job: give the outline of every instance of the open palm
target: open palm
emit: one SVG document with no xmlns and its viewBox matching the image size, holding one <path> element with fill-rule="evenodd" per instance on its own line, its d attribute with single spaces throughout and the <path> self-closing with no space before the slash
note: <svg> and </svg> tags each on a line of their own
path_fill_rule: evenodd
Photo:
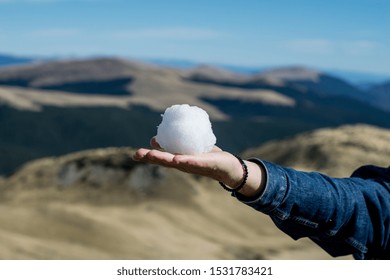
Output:
<svg viewBox="0 0 390 280">
<path fill-rule="evenodd" d="M 233 155 L 227 152 L 223 151 L 215 145 L 210 152 L 197 155 L 186 155 L 174 154 L 163 151 L 154 137 L 151 140 L 151 145 L 153 149 L 146 149 L 144 148 L 138 149 L 134 155 L 134 160 L 160 165 L 162 166 L 175 168 L 184 172 L 199 175 L 206 176 L 233 186 L 242 179 L 242 169 L 241 165 Z"/>
</svg>

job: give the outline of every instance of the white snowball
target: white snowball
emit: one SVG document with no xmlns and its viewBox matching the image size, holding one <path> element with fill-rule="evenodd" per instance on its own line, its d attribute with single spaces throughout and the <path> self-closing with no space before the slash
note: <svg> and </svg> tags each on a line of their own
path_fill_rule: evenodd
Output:
<svg viewBox="0 0 390 280">
<path fill-rule="evenodd" d="M 186 154 L 199 154 L 208 152 L 212 149 L 216 142 L 216 138 L 212 130 L 212 126 L 206 111 L 196 106 L 189 106 L 188 104 L 174 105 L 166 109 L 162 117 L 162 123 L 158 126 L 156 140 L 164 150 L 171 153 Z"/>
</svg>

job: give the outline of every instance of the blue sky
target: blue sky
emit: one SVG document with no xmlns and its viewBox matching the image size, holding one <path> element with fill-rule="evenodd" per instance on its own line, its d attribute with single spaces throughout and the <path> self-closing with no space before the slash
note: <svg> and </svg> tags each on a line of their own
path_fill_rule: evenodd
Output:
<svg viewBox="0 0 390 280">
<path fill-rule="evenodd" d="M 310 0 L 240 0 L 200 0 L 194 1 L 172 0 L 22 0 L 0 0 L 0 53 L 28 55 L 74 57 L 109 55 L 142 58 L 182 59 L 205 63 L 218 63 L 248 66 L 273 66 L 299 64 L 322 68 L 329 68 L 390 74 L 390 1 L 386 0 Z"/>
</svg>

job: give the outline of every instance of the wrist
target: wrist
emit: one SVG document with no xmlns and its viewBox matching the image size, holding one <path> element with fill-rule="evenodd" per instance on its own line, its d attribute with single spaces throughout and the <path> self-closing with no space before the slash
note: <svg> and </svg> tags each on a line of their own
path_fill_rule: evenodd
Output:
<svg viewBox="0 0 390 280">
<path fill-rule="evenodd" d="M 219 181 L 220 185 L 227 191 L 232 192 L 237 192 L 241 190 L 245 185 L 248 177 L 248 168 L 246 164 L 239 156 L 235 155 L 234 155 L 236 163 L 237 162 L 239 162 L 241 171 L 243 175 L 241 176 L 241 180 L 238 181 L 233 175 L 236 172 L 228 173 L 229 175 L 230 173 L 230 180 L 225 180 L 229 182 L 228 185 L 231 187 L 226 186 L 224 182 Z M 232 183 L 236 181 L 240 182 L 238 183 Z M 232 170 L 237 170 L 237 167 Z"/>
<path fill-rule="evenodd" d="M 232 161 L 231 171 L 220 181 L 229 186 L 230 191 L 236 192 L 246 197 L 254 197 L 260 194 L 264 190 L 266 182 L 266 172 L 263 167 L 254 162 L 250 160 L 245 160 L 244 163 L 247 169 L 247 177 L 245 183 L 238 191 L 234 191 L 233 189 L 240 185 L 243 181 L 245 175 L 245 171 L 243 171 L 243 167 L 239 160 L 236 159 L 234 162 Z"/>
<path fill-rule="evenodd" d="M 242 165 L 240 161 L 235 158 L 231 162 L 231 164 L 223 180 L 219 180 L 224 183 L 228 186 L 232 188 L 234 188 L 239 185 L 242 181 L 244 176 L 244 173 Z"/>
<path fill-rule="evenodd" d="M 245 161 L 248 167 L 248 178 L 246 184 L 239 193 L 247 197 L 254 197 L 262 193 L 265 187 L 266 181 L 266 172 L 263 167 L 254 162 L 250 161 L 251 160 L 247 160 Z"/>
</svg>

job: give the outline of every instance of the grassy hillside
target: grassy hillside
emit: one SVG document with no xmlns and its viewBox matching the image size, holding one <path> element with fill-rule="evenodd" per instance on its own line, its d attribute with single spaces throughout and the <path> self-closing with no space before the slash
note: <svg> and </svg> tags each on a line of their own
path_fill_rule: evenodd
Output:
<svg viewBox="0 0 390 280">
<path fill-rule="evenodd" d="M 51 157 L 30 162 L 9 178 L 0 178 L 0 247 L 0 259 L 331 259 L 318 246 L 306 239 L 295 241 L 279 231 L 268 217 L 238 202 L 220 187 L 217 182 L 169 169 L 135 162 L 131 158 L 135 150 L 128 148 L 108 148 L 78 152 L 60 157 Z M 364 164 L 388 165 L 390 154 L 390 130 L 364 125 L 356 125 L 308 132 L 280 141 L 273 141 L 244 153 L 242 157 L 255 156 L 298 169 L 310 171 L 319 171 L 336 176 L 349 176 L 355 168 Z"/>
<path fill-rule="evenodd" d="M 9 175 L 25 161 L 45 156 L 58 155 L 85 149 L 113 146 L 147 146 L 161 120 L 160 114 L 169 106 L 176 104 L 189 104 L 199 106 L 207 111 L 211 117 L 218 145 L 227 150 L 238 153 L 250 147 L 255 147 L 266 141 L 288 137 L 297 133 L 318 128 L 348 124 L 365 123 L 390 128 L 390 112 L 386 112 L 363 102 L 334 93 L 335 88 L 346 89 L 347 85 L 340 80 L 331 79 L 332 83 L 327 84 L 328 79 L 321 79 L 322 75 L 313 71 L 298 69 L 281 70 L 258 75 L 241 75 L 209 67 L 202 67 L 191 70 L 181 70 L 159 67 L 125 60 L 104 58 L 100 59 L 48 62 L 0 69 L 0 154 L 0 174 Z M 318 91 L 316 87 L 334 92 L 327 94 Z M 310 86 L 303 81 L 310 81 Z"/>
<path fill-rule="evenodd" d="M 157 126 L 161 121 L 160 113 L 141 106 L 132 106 L 127 109 L 111 107 L 72 107 L 68 108 L 54 107 L 45 107 L 40 111 L 22 111 L 6 106 L 0 106 L 0 129 L 1 133 L 0 142 L 0 174 L 9 175 L 22 164 L 26 161 L 41 157 L 64 154 L 75 151 L 94 148 L 114 146 L 120 147 L 127 146 L 137 147 L 148 146 L 150 138 L 157 132 Z M 276 116 L 261 104 L 228 101 L 220 107 L 231 115 L 232 119 L 224 121 L 213 121 L 213 129 L 217 139 L 217 145 L 232 152 L 238 153 L 250 147 L 254 147 L 269 140 L 285 138 L 301 132 L 321 127 L 350 123 L 366 122 L 385 126 L 389 116 L 373 109 L 373 113 L 366 119 L 358 112 L 338 111 L 346 114 L 342 118 L 333 113 L 313 109 L 296 111 L 281 107 Z M 236 110 L 241 111 L 240 115 L 236 115 Z M 332 103 L 328 106 L 334 107 Z"/>
<path fill-rule="evenodd" d="M 294 241 L 277 229 L 268 217 L 238 202 L 220 187 L 217 182 L 203 179 L 173 170 L 134 162 L 130 159 L 134 150 L 123 148 L 109 148 L 81 152 L 59 157 L 46 158 L 29 163 L 11 177 L 0 183 L 0 222 L 2 226 L 0 230 L 0 259 L 329 259 L 330 257 L 309 240 Z"/>
<path fill-rule="evenodd" d="M 136 106 L 124 109 L 109 107 L 78 107 L 72 108 L 44 107 L 42 111 L 22 111 L 6 106 L 0 106 L 0 152 L 1 156 L 0 165 L 0 173 L 9 174 L 26 161 L 36 158 L 54 155 L 66 154 L 70 152 L 92 148 L 114 146 L 144 146 L 148 144 L 150 137 L 154 135 L 156 128 L 161 118 L 159 114 L 141 106 Z"/>
<path fill-rule="evenodd" d="M 308 171 L 319 171 L 333 176 L 344 177 L 350 176 L 354 170 L 363 165 L 367 165 L 371 164 L 385 167 L 390 166 L 390 148 L 388 144 L 390 141 L 390 130 L 372 126 L 362 125 L 351 126 L 349 125 L 336 128 L 329 128 L 306 132 L 283 140 L 271 141 L 255 148 L 249 149 L 242 155 L 245 157 L 257 157 L 284 165 Z"/>
</svg>

